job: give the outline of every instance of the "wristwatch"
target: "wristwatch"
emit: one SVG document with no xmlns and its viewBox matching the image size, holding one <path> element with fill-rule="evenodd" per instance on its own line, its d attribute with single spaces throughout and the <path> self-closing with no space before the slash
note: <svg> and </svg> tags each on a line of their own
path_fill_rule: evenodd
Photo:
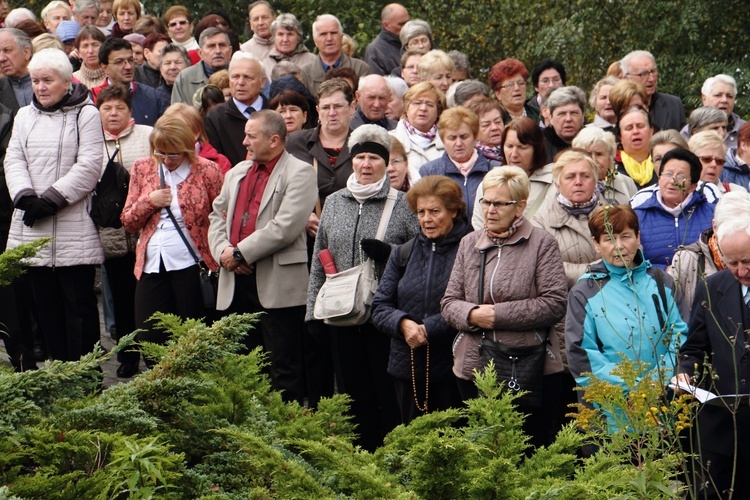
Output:
<svg viewBox="0 0 750 500">
<path fill-rule="evenodd" d="M 244 261 L 244 257 L 240 251 L 237 247 L 234 247 L 232 254 L 233 258 L 237 261 L 240 262 Z"/>
</svg>

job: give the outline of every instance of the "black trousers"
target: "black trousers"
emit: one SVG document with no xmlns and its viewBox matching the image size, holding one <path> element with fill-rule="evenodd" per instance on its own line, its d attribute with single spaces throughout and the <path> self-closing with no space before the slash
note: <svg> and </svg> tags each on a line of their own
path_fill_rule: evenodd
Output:
<svg viewBox="0 0 750 500">
<path fill-rule="evenodd" d="M 98 305 L 94 285 L 96 265 L 79 265 L 64 267 L 32 267 L 27 270 L 38 312 L 37 321 L 47 346 L 48 355 L 52 360 L 76 361 L 83 355 L 90 352 L 100 337 Z"/>
<path fill-rule="evenodd" d="M 116 330 L 116 340 L 136 330 L 135 313 L 135 297 L 137 281 L 134 276 L 135 254 L 130 253 L 124 256 L 112 258 L 105 260 L 104 265 L 113 301 Z M 118 353 L 117 358 L 120 363 L 138 363 L 140 355 L 136 348 L 125 352 Z"/>
<path fill-rule="evenodd" d="M 428 412 L 447 410 L 451 408 L 458 408 L 462 404 L 455 376 L 447 380 L 430 380 L 429 385 Z M 395 387 L 401 418 L 401 422 L 405 425 L 425 413 L 417 408 L 414 393 L 414 387 L 411 380 L 394 379 Z M 420 407 L 424 408 L 425 397 L 425 380 L 416 380 L 416 392 Z"/>
<path fill-rule="evenodd" d="M 29 320 L 23 321 L 23 315 L 29 315 L 29 301 L 34 300 L 28 285 L 28 276 L 20 276 L 11 284 L 0 288 L 0 336 L 4 341 L 6 351 L 11 363 L 16 371 L 23 371 L 36 368 L 36 360 L 33 352 L 34 344 L 33 331 Z"/>
<path fill-rule="evenodd" d="M 163 344 L 168 340 L 168 333 L 155 327 L 153 322 L 148 319 L 156 312 L 161 312 L 174 314 L 183 319 L 205 317 L 206 313 L 200 288 L 199 271 L 198 264 L 181 270 L 167 271 L 162 263 L 159 273 L 143 273 L 136 286 L 134 306 L 136 328 L 146 329 L 137 335 L 137 340 Z M 145 359 L 147 366 L 153 366 L 153 360 Z"/>
<path fill-rule="evenodd" d="M 272 387 L 282 392 L 282 398 L 287 401 L 297 401 L 302 404 L 305 393 L 305 385 L 303 350 L 303 335 L 307 335 L 304 321 L 305 309 L 304 305 L 282 308 L 266 309 L 261 305 L 258 294 L 256 275 L 255 273 L 248 275 L 236 275 L 233 301 L 225 314 L 262 312 L 258 326 L 261 335 L 257 335 L 257 330 L 249 332 L 246 338 L 246 344 L 249 350 L 261 345 L 270 358 L 270 375 Z"/>
<path fill-rule="evenodd" d="M 346 393 L 352 398 L 351 409 L 353 420 L 358 426 L 359 437 L 357 443 L 367 450 L 372 451 L 383 444 L 384 436 L 400 423 L 400 416 L 393 381 L 386 371 L 390 349 L 390 339 L 369 323 L 358 327 L 330 328 L 332 340 L 334 367 L 338 392 Z"/>
</svg>

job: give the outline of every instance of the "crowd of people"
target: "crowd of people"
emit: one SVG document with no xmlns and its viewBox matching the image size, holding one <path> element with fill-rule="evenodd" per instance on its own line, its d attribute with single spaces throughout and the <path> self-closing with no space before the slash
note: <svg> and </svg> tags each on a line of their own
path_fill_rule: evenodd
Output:
<svg viewBox="0 0 750 500">
<path fill-rule="evenodd" d="M 6 350 L 16 371 L 35 369 L 38 358 L 72 362 L 91 350 L 101 336 L 95 279 L 99 265 L 105 326 L 116 340 L 138 328 L 138 341 L 164 343 L 168 337 L 151 315 L 161 312 L 209 320 L 231 313 L 262 312 L 257 329 L 246 336 L 245 348 L 267 351 L 271 384 L 286 399 L 313 407 L 336 390 L 349 395 L 361 447 L 374 451 L 391 429 L 429 411 L 457 407 L 477 394 L 473 377 L 492 360 L 507 388 L 528 391 L 516 402 L 533 447 L 551 444 L 573 401 L 591 405 L 575 392 L 596 377 L 630 390 L 612 370 L 623 358 L 643 362 L 645 373 L 664 385 L 699 386 L 728 397 L 750 393 L 750 291 L 750 126 L 734 110 L 738 84 L 726 73 L 707 78 L 701 90 L 702 106 L 687 115 L 680 97 L 660 92 L 657 59 L 640 49 L 613 63 L 589 92 L 569 83 L 563 62 L 545 58 L 531 68 L 513 57 L 492 63 L 486 83 L 476 79 L 464 53 L 442 50 L 427 20 L 411 19 L 405 6 L 389 3 L 380 14 L 381 31 L 359 58 L 335 15 L 321 14 L 311 26 L 315 53 L 304 46 L 305 30 L 293 13 L 277 14 L 266 0 L 250 3 L 247 18 L 252 35 L 244 44 L 225 12 L 213 9 L 199 19 L 181 4 L 170 7 L 161 18 L 145 13 L 137 0 L 52 0 L 41 12 L 41 23 L 30 9 L 0 10 L 0 161 L 0 242 L 3 250 L 44 237 L 51 239 L 29 263 L 27 274 L 0 290 Z M 700 497 L 721 498 L 732 489 L 747 499 L 750 471 L 750 410 L 746 397 L 737 404 L 700 408 L 695 489 Z M 352 271 L 378 284 L 363 321 L 335 321 L 321 313 L 332 278 Z M 92 196 L 106 166 L 114 161 L 130 172 L 130 185 L 117 227 L 98 227 L 89 215 Z M 130 378 L 141 370 L 138 345 L 119 353 L 118 377 Z M 205 291 L 218 271 L 215 297 Z M 608 414 L 610 429 L 628 425 Z"/>
</svg>

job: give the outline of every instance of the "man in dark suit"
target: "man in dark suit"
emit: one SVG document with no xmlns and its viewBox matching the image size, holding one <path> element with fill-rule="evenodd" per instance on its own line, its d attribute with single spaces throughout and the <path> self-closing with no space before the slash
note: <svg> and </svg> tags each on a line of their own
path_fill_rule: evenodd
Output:
<svg viewBox="0 0 750 500">
<path fill-rule="evenodd" d="M 216 309 L 230 313 L 263 312 L 258 326 L 263 338 L 251 331 L 246 341 L 250 348 L 261 344 L 269 353 L 271 382 L 274 389 L 281 390 L 283 399 L 302 401 L 305 391 L 302 345 L 308 280 L 306 232 L 305 227 L 317 200 L 316 175 L 312 166 L 285 152 L 286 128 L 282 116 L 272 110 L 262 110 L 252 114 L 245 125 L 244 132 L 249 161 L 241 162 L 227 173 L 221 193 L 214 201 L 208 236 L 212 254 L 221 265 Z"/>
<path fill-rule="evenodd" d="M 725 269 L 698 283 L 690 320 L 688 337 L 680 350 L 680 372 L 676 377 L 683 382 L 702 387 L 718 395 L 750 394 L 750 236 L 750 193 L 733 191 L 724 195 L 717 205 L 714 218 L 715 230 Z M 734 406 L 738 399 L 728 398 L 723 405 L 706 404 L 698 408 L 695 442 L 692 449 L 700 455 L 695 470 L 696 498 L 725 498 L 733 488 L 735 498 L 750 499 L 750 408 L 746 397 Z"/>
<path fill-rule="evenodd" d="M 624 77 L 640 82 L 645 86 L 650 99 L 649 110 L 653 125 L 660 130 L 674 129 L 679 131 L 687 124 L 683 103 L 679 97 L 665 93 L 657 92 L 658 78 L 658 71 L 655 60 L 652 54 L 646 51 L 638 50 L 628 54 L 620 61 Z"/>
<path fill-rule="evenodd" d="M 231 99 L 213 108 L 207 115 L 205 119 L 206 132 L 210 143 L 222 154 L 228 158 L 233 166 L 245 160 L 247 151 L 243 143 L 245 136 L 244 129 L 247 119 L 255 112 L 268 108 L 268 101 L 260 92 L 266 82 L 266 76 L 262 65 L 256 57 L 248 53 L 238 51 L 232 57 L 229 67 L 229 72 Z"/>
<path fill-rule="evenodd" d="M 2 28 L 0 32 L 0 70 L 6 78 L 0 78 L 0 103 L 10 109 L 14 116 L 19 108 L 32 103 L 33 94 L 28 66 L 33 53 L 33 49 L 30 38 L 22 31 L 12 28 Z"/>
</svg>

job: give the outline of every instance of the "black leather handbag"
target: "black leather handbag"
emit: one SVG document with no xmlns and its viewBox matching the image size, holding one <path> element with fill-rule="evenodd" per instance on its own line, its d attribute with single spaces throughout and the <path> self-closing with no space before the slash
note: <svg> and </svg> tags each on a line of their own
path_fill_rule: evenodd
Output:
<svg viewBox="0 0 750 500">
<path fill-rule="evenodd" d="M 537 345 L 525 346 L 511 346 L 491 339 L 486 336 L 486 332 L 482 332 L 482 340 L 479 346 L 479 351 L 484 368 L 493 360 L 498 379 L 505 382 L 505 388 L 514 392 L 527 391 L 524 395 L 516 400 L 518 405 L 528 408 L 541 408 L 544 371 L 544 367 L 548 341 L 548 333 L 544 341 Z M 482 303 L 484 295 L 484 279 L 486 252 L 482 251 L 479 280 L 478 295 L 478 303 Z"/>
</svg>

